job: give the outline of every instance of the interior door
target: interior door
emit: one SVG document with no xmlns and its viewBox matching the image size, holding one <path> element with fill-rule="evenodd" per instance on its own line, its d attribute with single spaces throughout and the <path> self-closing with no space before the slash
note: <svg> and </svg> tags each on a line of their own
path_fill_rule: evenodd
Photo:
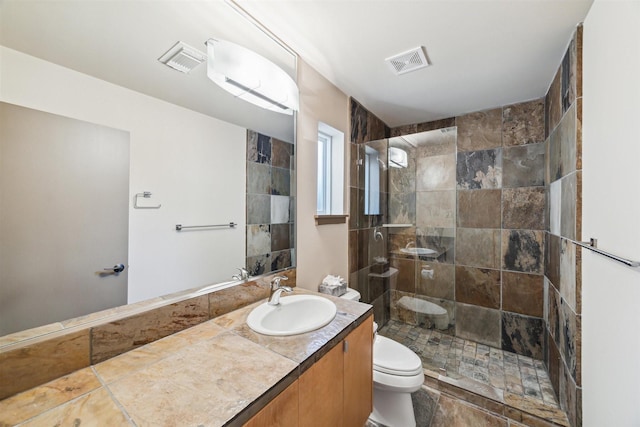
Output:
<svg viewBox="0 0 640 427">
<path fill-rule="evenodd" d="M 0 335 L 71 318 L 127 303 L 127 269 L 119 273 L 103 270 L 118 264 L 128 265 L 129 147 L 129 133 L 119 130 L 5 103 L 0 103 Z"/>
</svg>

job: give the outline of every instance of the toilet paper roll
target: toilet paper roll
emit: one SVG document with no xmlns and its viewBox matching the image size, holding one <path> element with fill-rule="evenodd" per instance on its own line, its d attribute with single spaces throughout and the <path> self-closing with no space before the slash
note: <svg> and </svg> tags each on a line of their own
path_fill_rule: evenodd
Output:
<svg viewBox="0 0 640 427">
<path fill-rule="evenodd" d="M 432 269 L 426 269 L 424 267 L 421 271 L 421 277 L 424 279 L 433 279 L 434 277 L 434 270 Z"/>
</svg>

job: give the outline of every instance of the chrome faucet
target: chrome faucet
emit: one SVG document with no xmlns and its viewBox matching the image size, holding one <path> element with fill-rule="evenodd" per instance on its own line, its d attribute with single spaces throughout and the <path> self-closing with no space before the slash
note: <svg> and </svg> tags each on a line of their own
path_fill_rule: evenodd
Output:
<svg viewBox="0 0 640 427">
<path fill-rule="evenodd" d="M 238 269 L 240 273 L 232 276 L 232 279 L 237 280 L 244 280 L 242 281 L 249 279 L 250 275 L 248 270 L 244 268 L 237 268 L 237 271 Z"/>
<path fill-rule="evenodd" d="M 284 276 L 275 276 L 271 282 L 269 299 L 268 300 L 268 305 L 276 306 L 280 304 L 279 300 L 282 292 L 286 292 L 289 293 L 294 291 L 291 287 L 282 285 L 280 283 L 281 280 L 288 280 L 288 277 Z"/>
<path fill-rule="evenodd" d="M 415 247 L 415 242 L 413 241 L 409 241 L 405 247 L 406 248 L 408 249 L 412 247 Z"/>
</svg>

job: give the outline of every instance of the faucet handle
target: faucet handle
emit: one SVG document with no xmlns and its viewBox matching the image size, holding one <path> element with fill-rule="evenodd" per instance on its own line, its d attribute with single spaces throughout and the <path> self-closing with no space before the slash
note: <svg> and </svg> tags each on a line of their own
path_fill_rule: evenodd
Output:
<svg viewBox="0 0 640 427">
<path fill-rule="evenodd" d="M 272 279 L 271 284 L 272 288 L 274 288 L 275 286 L 276 289 L 281 286 L 280 283 L 281 280 L 288 280 L 288 277 L 284 276 L 277 276 Z"/>
</svg>

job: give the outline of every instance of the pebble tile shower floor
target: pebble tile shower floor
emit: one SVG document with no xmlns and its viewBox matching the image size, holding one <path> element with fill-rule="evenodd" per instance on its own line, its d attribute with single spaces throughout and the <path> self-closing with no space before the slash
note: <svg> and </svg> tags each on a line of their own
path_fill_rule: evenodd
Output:
<svg viewBox="0 0 640 427">
<path fill-rule="evenodd" d="M 452 378 L 467 377 L 477 381 L 550 406 L 559 407 L 547 373 L 542 361 L 442 333 L 436 330 L 426 329 L 396 321 L 391 320 L 379 330 L 380 334 L 403 344 L 411 349 L 421 358 L 424 367 Z"/>
</svg>

